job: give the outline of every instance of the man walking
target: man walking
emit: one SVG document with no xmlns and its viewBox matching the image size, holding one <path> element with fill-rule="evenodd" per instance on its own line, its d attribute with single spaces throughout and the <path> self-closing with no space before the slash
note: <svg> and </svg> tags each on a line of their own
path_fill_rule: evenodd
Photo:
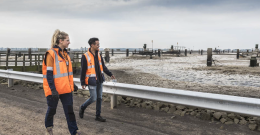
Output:
<svg viewBox="0 0 260 135">
<path fill-rule="evenodd" d="M 84 114 L 84 110 L 92 103 L 96 101 L 96 119 L 94 120 L 100 121 L 105 123 L 106 119 L 102 118 L 100 114 L 101 114 L 101 110 L 102 96 L 103 87 L 102 83 L 105 81 L 104 72 L 113 79 L 115 79 L 115 78 L 105 65 L 102 57 L 99 52 L 99 39 L 97 38 L 90 38 L 88 42 L 90 46 L 89 50 L 83 55 L 82 54 L 81 63 L 81 77 L 80 77 L 82 88 L 85 89 L 87 85 L 88 86 L 90 94 L 90 98 L 85 101 L 80 107 L 79 114 L 80 118 L 83 118 Z"/>
</svg>

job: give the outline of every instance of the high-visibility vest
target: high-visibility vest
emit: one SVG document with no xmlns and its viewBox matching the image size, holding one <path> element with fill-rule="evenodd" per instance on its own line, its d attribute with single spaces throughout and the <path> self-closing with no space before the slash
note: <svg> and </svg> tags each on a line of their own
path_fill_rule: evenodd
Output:
<svg viewBox="0 0 260 135">
<path fill-rule="evenodd" d="M 85 80 L 85 82 L 88 86 L 88 81 L 89 79 L 96 80 L 97 80 L 95 68 L 95 62 L 94 57 L 89 50 L 88 52 L 87 52 L 84 54 L 87 61 L 87 65 L 88 67 L 86 73 Z M 101 59 L 100 54 L 98 51 L 98 56 L 99 64 L 101 72 L 102 76 L 103 74 L 103 68 Z"/>
<path fill-rule="evenodd" d="M 65 61 L 65 59 L 61 58 L 58 54 L 59 49 L 58 48 L 54 48 L 49 50 L 45 53 L 49 52 L 54 60 L 53 73 L 54 84 L 56 89 L 59 94 L 72 93 L 70 92 L 74 91 L 73 72 L 71 60 L 69 56 L 70 55 L 67 55 L 68 59 L 68 62 Z M 42 68 L 43 78 L 43 87 L 45 94 L 46 97 L 50 95 L 52 95 L 52 93 L 47 80 L 47 68 L 50 68 L 46 66 L 45 60 L 43 60 Z M 69 65 L 69 69 L 67 69 L 67 64 Z"/>
</svg>

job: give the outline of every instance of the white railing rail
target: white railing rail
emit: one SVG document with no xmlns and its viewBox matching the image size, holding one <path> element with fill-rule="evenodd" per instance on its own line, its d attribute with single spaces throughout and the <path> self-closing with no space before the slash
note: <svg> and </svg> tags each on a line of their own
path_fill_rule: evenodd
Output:
<svg viewBox="0 0 260 135">
<path fill-rule="evenodd" d="M 132 97 L 164 102 L 179 104 L 190 106 L 198 107 L 231 112 L 255 116 L 260 116 L 260 99 L 234 96 L 217 94 L 198 92 L 183 90 L 171 89 L 155 87 L 128 84 L 120 83 L 109 82 L 105 82 L 103 85 L 103 92 L 111 94 L 111 108 L 113 109 L 117 104 L 117 95 L 127 96 Z M 0 77 L 8 78 L 8 83 L 9 87 L 12 86 L 12 79 L 16 79 L 21 80 L 33 82 L 42 83 L 43 78 L 42 74 L 37 74 L 24 72 L 20 72 L 7 70 L 0 70 Z M 81 89 L 80 82 L 79 78 L 74 78 L 75 84 Z"/>
</svg>

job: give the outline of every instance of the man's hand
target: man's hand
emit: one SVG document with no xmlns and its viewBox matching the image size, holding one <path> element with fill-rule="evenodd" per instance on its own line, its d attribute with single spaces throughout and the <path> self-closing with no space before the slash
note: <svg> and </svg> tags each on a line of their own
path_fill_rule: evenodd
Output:
<svg viewBox="0 0 260 135">
<path fill-rule="evenodd" d="M 53 89 L 51 90 L 52 94 L 52 99 L 54 100 L 58 100 L 59 99 L 59 95 L 56 89 Z"/>
<path fill-rule="evenodd" d="M 86 85 L 82 85 L 82 89 L 85 89 L 86 87 Z"/>
<path fill-rule="evenodd" d="M 114 75 L 113 76 L 112 74 L 111 79 L 116 79 Z"/>
</svg>

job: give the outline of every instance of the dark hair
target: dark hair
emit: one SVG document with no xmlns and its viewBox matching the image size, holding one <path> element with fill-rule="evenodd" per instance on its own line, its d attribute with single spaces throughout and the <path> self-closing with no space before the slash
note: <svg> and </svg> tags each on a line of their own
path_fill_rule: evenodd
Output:
<svg viewBox="0 0 260 135">
<path fill-rule="evenodd" d="M 90 38 L 88 42 L 88 43 L 91 47 L 92 44 L 95 44 L 96 41 L 100 41 L 99 40 L 98 38 Z"/>
</svg>

